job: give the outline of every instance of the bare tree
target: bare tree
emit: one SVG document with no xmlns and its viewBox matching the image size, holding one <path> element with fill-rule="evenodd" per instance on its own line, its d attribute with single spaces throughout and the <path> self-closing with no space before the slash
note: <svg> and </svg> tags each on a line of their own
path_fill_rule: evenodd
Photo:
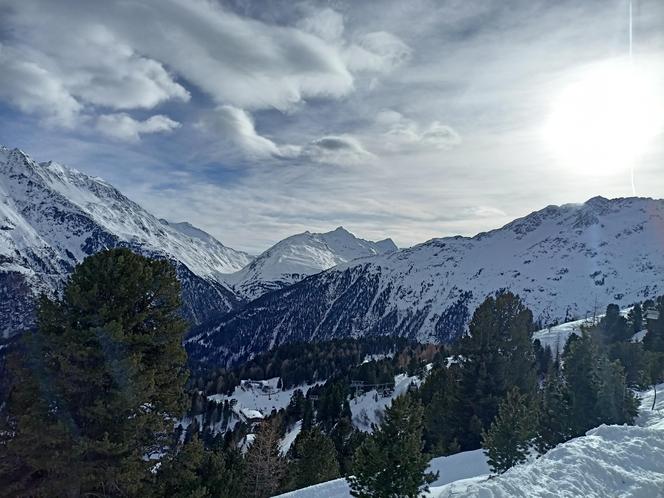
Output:
<svg viewBox="0 0 664 498">
<path fill-rule="evenodd" d="M 280 452 L 279 443 L 280 439 L 276 428 L 270 422 L 262 422 L 259 426 L 254 440 L 247 452 L 246 459 L 246 473 L 245 478 L 246 496 L 252 498 L 267 498 L 274 495 L 278 489 L 286 470 L 286 463 Z"/>
</svg>

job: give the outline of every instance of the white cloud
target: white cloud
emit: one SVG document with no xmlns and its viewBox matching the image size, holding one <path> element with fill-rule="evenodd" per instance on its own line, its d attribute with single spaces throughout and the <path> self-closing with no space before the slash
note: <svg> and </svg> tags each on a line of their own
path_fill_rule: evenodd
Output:
<svg viewBox="0 0 664 498">
<path fill-rule="evenodd" d="M 97 118 L 96 129 L 105 135 L 115 139 L 124 141 L 135 142 L 139 140 L 142 134 L 160 133 L 169 132 L 179 127 L 179 123 L 163 115 L 155 115 L 143 121 L 137 120 L 125 113 L 104 114 Z"/>
<path fill-rule="evenodd" d="M 344 22 L 343 17 L 340 13 L 329 8 L 325 8 L 321 10 L 312 12 L 310 15 L 299 20 L 296 25 L 299 29 L 312 34 L 328 42 L 337 43 L 341 43 L 344 32 Z"/>
<path fill-rule="evenodd" d="M 404 152 L 430 149 L 447 150 L 461 143 L 461 137 L 453 128 L 438 121 L 434 121 L 423 127 L 413 120 L 405 117 L 401 114 L 392 110 L 384 110 L 377 114 L 376 121 L 379 128 L 387 128 L 382 135 L 382 143 L 387 150 Z"/>
<path fill-rule="evenodd" d="M 82 106 L 69 92 L 63 83 L 57 76 L 35 62 L 24 60 L 20 52 L 10 47 L 0 44 L 0 89 L 0 98 L 10 102 L 23 112 L 28 113 L 36 113 L 42 116 L 47 123 L 71 128 L 75 123 Z"/>
<path fill-rule="evenodd" d="M 228 144 L 237 147 L 247 156 L 255 159 L 269 158 L 293 160 L 308 162 L 343 165 L 351 165 L 358 164 L 372 160 L 375 156 L 366 150 L 358 139 L 349 135 L 330 135 L 315 139 L 303 145 L 285 144 L 279 144 L 257 132 L 253 119 L 250 114 L 243 110 L 229 105 L 219 106 L 213 113 L 208 113 L 198 122 L 198 128 L 211 134 L 223 143 L 220 153 L 228 157 Z"/>
<path fill-rule="evenodd" d="M 339 135 L 335 136 L 325 136 L 308 143 L 303 149 L 302 156 L 313 161 L 323 163 L 346 165 L 353 165 L 365 163 L 374 159 L 376 157 L 366 150 L 362 144 L 357 138 L 347 135 Z"/>
<path fill-rule="evenodd" d="M 361 36 L 356 43 L 349 45 L 345 51 L 345 56 L 349 69 L 353 71 L 366 71 L 380 73 L 388 73 L 408 61 L 412 54 L 412 49 L 396 36 L 390 33 L 383 31 L 369 33 Z"/>
</svg>

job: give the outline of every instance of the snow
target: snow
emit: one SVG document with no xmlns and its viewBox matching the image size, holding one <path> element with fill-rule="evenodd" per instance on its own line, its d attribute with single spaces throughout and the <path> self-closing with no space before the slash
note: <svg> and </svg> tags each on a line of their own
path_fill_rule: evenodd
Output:
<svg viewBox="0 0 664 498">
<path fill-rule="evenodd" d="M 619 497 L 649 497 L 664 496 L 664 396 L 660 396 L 655 410 L 651 410 L 653 395 L 652 390 L 641 394 L 642 403 L 640 415 L 635 426 L 600 426 L 589 431 L 586 435 L 563 443 L 536 460 L 511 469 L 504 474 L 489 480 L 469 483 L 464 489 L 463 496 L 489 498 L 518 497 Z M 445 498 L 456 496 L 450 487 L 432 490 L 432 497 Z M 664 388 L 662 383 L 657 390 Z"/>
<path fill-rule="evenodd" d="M 439 472 L 439 476 L 437 480 L 431 484 L 432 487 L 437 486 L 442 486 L 452 482 L 489 475 L 490 471 L 486 456 L 482 449 L 463 452 L 448 456 L 435 458 L 431 460 L 428 471 Z"/>
<path fill-rule="evenodd" d="M 580 336 L 584 328 L 592 327 L 594 323 L 598 323 L 600 319 L 604 317 L 604 314 L 598 314 L 594 320 L 590 318 L 572 321 L 540 330 L 533 333 L 533 340 L 538 339 L 543 347 L 550 347 L 554 356 L 558 353 L 562 354 L 565 345 L 569 337 L 573 334 Z M 631 306 L 620 311 L 621 316 L 626 317 L 631 309 Z M 643 331 L 644 336 L 646 331 Z"/>
<path fill-rule="evenodd" d="M 302 429 L 302 421 L 300 420 L 293 425 L 286 433 L 282 439 L 280 443 L 280 452 L 285 455 L 290 449 L 295 440 L 300 433 Z"/>
<path fill-rule="evenodd" d="M 262 418 L 267 416 L 274 410 L 279 410 L 288 406 L 295 390 L 300 389 L 305 395 L 312 386 L 322 383 L 306 384 L 294 387 L 284 390 L 278 389 L 279 381 L 279 376 L 271 379 L 257 381 L 248 379 L 242 380 L 240 385 L 236 387 L 231 395 L 217 394 L 208 396 L 208 400 L 215 401 L 222 404 L 226 399 L 230 402 L 235 401 L 234 410 L 239 413 L 255 415 L 249 418 Z"/>
<path fill-rule="evenodd" d="M 314 233 L 306 232 L 291 236 L 279 242 L 261 254 L 251 264 L 226 278 L 242 296 L 253 300 L 266 292 L 292 284 L 310 275 L 315 274 L 339 264 L 365 257 L 396 251 L 397 247 L 388 239 L 378 242 L 367 241 L 356 237 L 342 227 L 327 233 Z"/>
<path fill-rule="evenodd" d="M 91 253 L 121 244 L 130 246 L 147 255 L 163 257 L 180 262 L 195 275 L 214 284 L 215 289 L 224 288 L 229 296 L 233 295 L 225 282 L 224 275 L 238 270 L 251 261 L 251 256 L 227 247 L 210 235 L 188 224 L 170 224 L 157 218 L 123 195 L 108 183 L 53 162 L 37 163 L 22 151 L 0 147 L 0 274 L 22 276 L 33 296 L 42 291 L 52 294 L 58 291 L 65 277 L 73 267 Z M 11 328 L 21 329 L 20 318 L 12 317 Z M 220 302 L 225 298 L 220 290 L 216 297 Z M 10 335 L 14 330 L 3 330 L 4 336 Z"/>
<path fill-rule="evenodd" d="M 352 420 L 355 427 L 365 432 L 372 432 L 372 424 L 379 424 L 385 408 L 391 405 L 394 399 L 406 392 L 412 384 L 419 385 L 422 381 L 416 376 L 408 376 L 405 374 L 400 374 L 394 377 L 395 386 L 394 391 L 387 396 L 383 396 L 383 393 L 373 389 L 351 399 L 350 405 L 352 416 Z"/>
<path fill-rule="evenodd" d="M 427 497 L 432 498 L 472 497 L 485 498 L 540 497 L 544 498 L 611 497 L 651 498 L 664 496 L 664 384 L 659 384 L 656 408 L 651 410 L 654 394 L 652 390 L 641 393 L 641 409 L 636 426 L 600 426 L 589 431 L 586 435 L 561 444 L 538 459 L 511 469 L 503 475 L 487 479 L 489 470 L 483 451 L 479 450 L 433 459 L 429 469 L 441 471 L 439 479 L 433 483 Z M 285 494 L 279 498 L 350 498 L 350 491 L 346 479 L 338 479 Z"/>
<path fill-rule="evenodd" d="M 489 472 L 488 464 L 482 450 L 476 450 L 443 457 L 433 458 L 427 471 L 439 471 L 439 478 L 430 486 L 435 487 L 441 487 L 455 481 L 472 479 L 485 478 Z M 349 483 L 342 478 L 280 495 L 279 498 L 351 498 Z"/>
</svg>

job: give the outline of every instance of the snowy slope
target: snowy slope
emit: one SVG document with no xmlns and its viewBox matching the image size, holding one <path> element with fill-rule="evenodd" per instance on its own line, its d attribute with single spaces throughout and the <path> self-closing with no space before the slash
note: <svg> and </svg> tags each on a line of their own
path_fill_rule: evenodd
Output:
<svg viewBox="0 0 664 498">
<path fill-rule="evenodd" d="M 489 469 L 482 449 L 433 459 L 428 469 L 440 472 L 438 480 L 434 482 L 426 496 L 430 498 L 474 497 L 479 498 L 510 498 L 514 497 L 533 498 L 574 498 L 581 497 L 594 498 L 617 497 L 652 498 L 664 496 L 664 395 L 664 383 L 657 387 L 659 394 L 655 409 L 651 411 L 653 391 L 642 393 L 641 411 L 636 426 L 601 426 L 591 430 L 584 436 L 563 443 L 538 459 L 513 468 L 501 476 L 488 479 Z M 346 479 L 338 479 L 281 495 L 280 498 L 350 498 L 350 491 Z"/>
<path fill-rule="evenodd" d="M 223 281 L 223 274 L 236 271 L 251 260 L 248 255 L 224 246 L 209 235 L 188 225 L 179 224 L 171 225 L 156 218 L 104 181 L 52 162 L 38 164 L 20 150 L 0 147 L 0 321 L 3 325 L 2 336 L 6 337 L 30 324 L 33 298 L 39 291 L 57 292 L 66 276 L 74 266 L 87 256 L 103 249 L 123 245 L 148 255 L 170 259 L 175 262 L 182 282 L 185 311 L 188 317 L 197 323 L 216 313 L 231 310 L 239 300 Z"/>
<path fill-rule="evenodd" d="M 506 287 L 519 294 L 543 325 L 591 315 L 594 308 L 603 309 L 612 302 L 625 306 L 664 293 L 660 276 L 664 273 L 664 201 L 644 198 L 605 199 L 597 196 L 583 204 L 550 206 L 500 228 L 471 238 L 459 236 L 435 239 L 411 248 L 342 264 L 280 291 L 268 293 L 237 313 L 202 331 L 200 342 L 206 349 L 201 355 L 202 359 L 229 361 L 290 341 L 381 334 L 397 334 L 425 341 L 445 342 L 462 333 L 473 310 L 489 294 Z"/>
<path fill-rule="evenodd" d="M 365 432 L 372 432 L 372 424 L 378 425 L 386 408 L 392 404 L 393 400 L 407 392 L 411 385 L 419 386 L 422 381 L 416 376 L 408 376 L 405 374 L 399 374 L 394 377 L 394 389 L 389 396 L 385 396 L 373 389 L 354 397 L 350 401 L 350 405 L 353 423 L 356 428 Z"/>
<path fill-rule="evenodd" d="M 532 497 L 569 498 L 582 496 L 587 497 L 640 497 L 647 498 L 664 496 L 664 397 L 660 395 L 664 385 L 659 385 L 660 396 L 653 412 L 651 408 L 653 395 L 651 391 L 642 395 L 641 413 L 636 426 L 601 426 L 591 430 L 584 436 L 563 443 L 535 461 L 514 468 L 494 479 L 468 483 L 463 490 L 457 489 L 452 490 L 450 486 L 432 490 L 431 495 L 436 498 L 448 498 L 456 496 L 497 498 L 518 497 Z"/>
<path fill-rule="evenodd" d="M 248 299 L 254 299 L 269 291 L 283 288 L 301 280 L 307 276 L 323 271 L 339 264 L 348 262 L 359 258 L 397 251 L 397 248 L 390 239 L 374 242 L 359 239 L 342 227 L 339 227 L 333 231 L 326 233 L 314 233 L 306 232 L 289 237 L 279 242 L 260 255 L 250 264 L 238 272 L 227 277 L 227 281 L 233 284 L 238 293 Z"/>
<path fill-rule="evenodd" d="M 485 479 L 490 472 L 483 450 L 473 450 L 445 457 L 440 457 L 432 459 L 429 465 L 428 471 L 439 472 L 438 479 L 431 484 L 432 488 L 441 488 L 449 483 L 472 480 Z M 280 495 L 279 498 L 351 498 L 348 482 L 342 478 L 309 487 Z"/>
<path fill-rule="evenodd" d="M 533 333 L 533 340 L 537 339 L 543 347 L 549 347 L 555 357 L 558 353 L 562 354 L 565 345 L 570 335 L 574 334 L 580 336 L 584 328 L 589 328 L 593 326 L 593 323 L 597 323 L 606 315 L 602 314 L 598 314 L 595 318 L 591 317 L 572 321 L 558 325 L 539 330 Z M 631 308 L 631 307 L 623 309 L 620 314 L 626 318 Z"/>
</svg>

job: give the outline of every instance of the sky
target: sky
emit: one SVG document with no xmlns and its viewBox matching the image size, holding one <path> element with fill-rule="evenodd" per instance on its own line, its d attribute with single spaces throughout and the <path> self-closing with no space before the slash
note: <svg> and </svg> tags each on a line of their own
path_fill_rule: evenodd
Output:
<svg viewBox="0 0 664 498">
<path fill-rule="evenodd" d="M 474 235 L 549 205 L 585 201 L 594 195 L 664 197 L 664 1 L 633 0 L 631 58 L 628 0 L 408 0 L 355 1 L 141 0 L 0 0 L 0 144 L 23 149 L 38 161 L 54 160 L 108 181 L 156 215 L 175 221 L 190 221 L 231 247 L 258 253 L 284 237 L 304 230 L 327 231 L 341 225 L 361 237 L 375 240 L 391 237 L 401 248 L 446 235 Z"/>
</svg>

